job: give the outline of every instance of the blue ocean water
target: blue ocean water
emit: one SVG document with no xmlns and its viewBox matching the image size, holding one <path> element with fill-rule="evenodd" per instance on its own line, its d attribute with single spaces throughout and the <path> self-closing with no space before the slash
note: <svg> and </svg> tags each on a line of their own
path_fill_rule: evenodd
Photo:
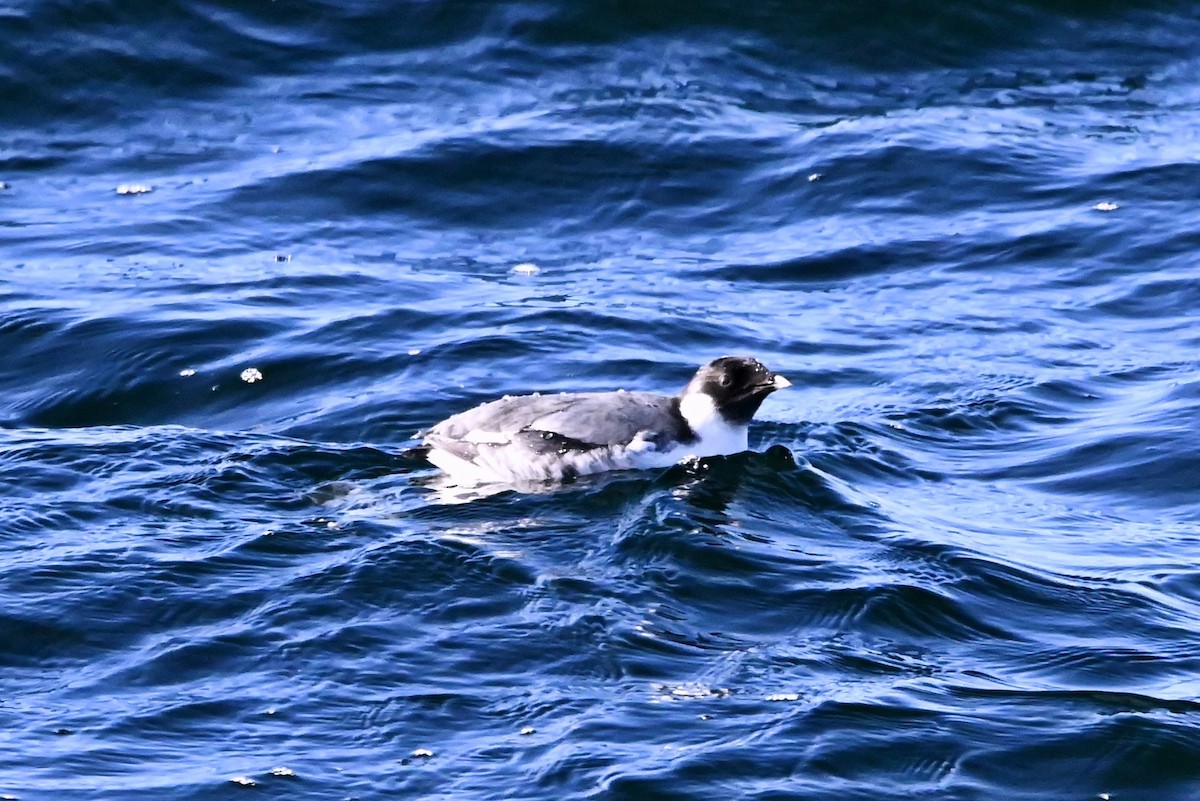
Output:
<svg viewBox="0 0 1200 801">
<path fill-rule="evenodd" d="M 401 798 L 510 799 L 1193 799 L 1200 796 L 1200 92 L 1200 10 L 1188 2 L 653 3 L 9 0 L 0 6 L 0 797 L 23 799 Z M 655 472 L 613 474 L 533 491 L 462 497 L 438 488 L 434 469 L 409 453 L 415 431 L 498 394 L 566 390 L 679 390 L 699 364 L 725 353 L 752 353 L 795 383 L 768 399 L 750 433 L 754 452 Z"/>
</svg>

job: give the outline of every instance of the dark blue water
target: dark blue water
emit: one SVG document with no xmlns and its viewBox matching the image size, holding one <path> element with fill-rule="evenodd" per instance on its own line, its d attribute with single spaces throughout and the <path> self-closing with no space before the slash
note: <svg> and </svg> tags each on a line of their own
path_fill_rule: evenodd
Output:
<svg viewBox="0 0 1200 801">
<path fill-rule="evenodd" d="M 0 4 L 0 796 L 22 799 L 881 799 L 1196 799 L 1200 789 L 1200 13 L 1190 2 L 517 3 L 32 0 Z M 495 395 L 543 390 L 678 390 L 698 364 L 725 353 L 753 353 L 796 385 L 769 398 L 750 433 L 754 453 L 656 472 L 609 475 L 536 491 L 461 497 L 437 488 L 430 466 L 406 453 L 415 431 Z"/>
</svg>

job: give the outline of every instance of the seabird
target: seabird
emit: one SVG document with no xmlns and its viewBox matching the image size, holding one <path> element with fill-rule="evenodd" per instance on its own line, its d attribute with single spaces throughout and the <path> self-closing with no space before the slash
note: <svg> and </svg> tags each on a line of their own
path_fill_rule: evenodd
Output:
<svg viewBox="0 0 1200 801">
<path fill-rule="evenodd" d="M 573 477 L 612 470 L 663 468 L 689 458 L 739 453 L 748 449 L 747 426 L 769 393 L 791 385 L 787 379 L 772 372 L 754 358 L 725 355 L 700 368 L 678 396 L 626 391 L 507 396 L 452 416 L 422 433 L 428 460 L 462 484 L 569 479 Z"/>
</svg>

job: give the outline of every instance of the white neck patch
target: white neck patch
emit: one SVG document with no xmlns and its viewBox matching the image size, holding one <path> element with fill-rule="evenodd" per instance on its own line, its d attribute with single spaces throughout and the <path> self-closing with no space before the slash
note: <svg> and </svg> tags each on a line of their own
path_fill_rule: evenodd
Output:
<svg viewBox="0 0 1200 801">
<path fill-rule="evenodd" d="M 747 426 L 730 424 L 719 412 L 710 396 L 703 392 L 688 392 L 680 400 L 680 412 L 700 441 L 686 447 L 695 451 L 696 456 L 728 455 L 742 452 L 748 449 Z"/>
</svg>

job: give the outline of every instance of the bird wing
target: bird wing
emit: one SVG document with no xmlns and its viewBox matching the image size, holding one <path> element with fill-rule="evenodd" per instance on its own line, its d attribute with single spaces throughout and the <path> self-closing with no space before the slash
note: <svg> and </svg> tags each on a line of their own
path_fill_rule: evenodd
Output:
<svg viewBox="0 0 1200 801">
<path fill-rule="evenodd" d="M 686 438 L 689 431 L 678 411 L 675 398 L 653 393 L 587 393 L 512 397 L 496 400 L 453 416 L 431 428 L 425 435 L 425 442 L 470 461 L 474 460 L 481 446 L 516 445 L 537 453 L 590 450 L 615 444 L 626 445 L 641 433 L 643 440 L 658 444 L 673 438 Z"/>
</svg>

